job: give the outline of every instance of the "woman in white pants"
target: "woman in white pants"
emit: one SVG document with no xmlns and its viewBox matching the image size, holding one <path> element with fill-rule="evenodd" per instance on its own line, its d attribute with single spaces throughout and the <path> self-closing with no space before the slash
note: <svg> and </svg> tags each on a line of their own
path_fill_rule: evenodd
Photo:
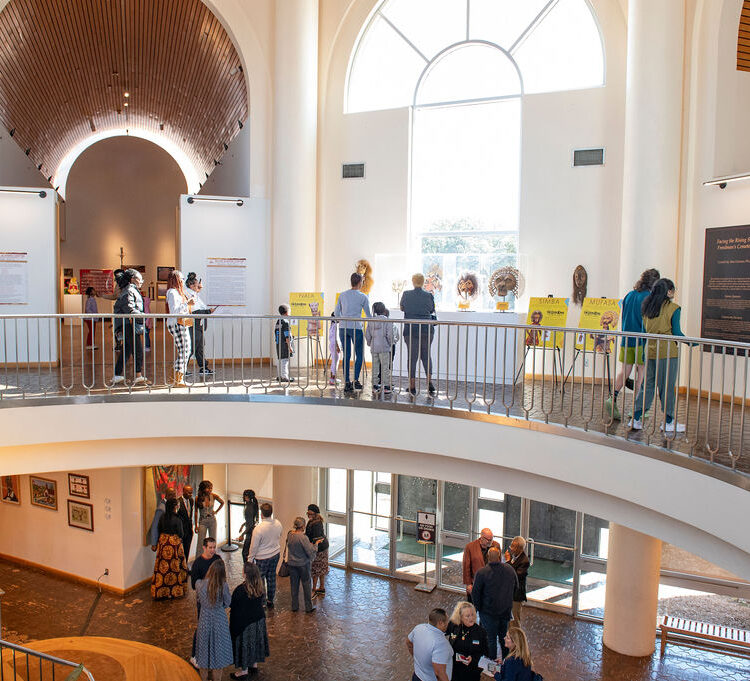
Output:
<svg viewBox="0 0 750 681">
<path fill-rule="evenodd" d="M 188 328 L 193 322 L 191 317 L 177 318 L 172 317 L 167 320 L 167 327 L 173 337 L 175 345 L 174 378 L 174 387 L 185 387 L 184 378 L 191 352 L 191 343 Z M 185 315 L 190 315 L 194 301 L 188 298 L 185 292 L 183 273 L 174 269 L 170 274 L 168 280 L 168 289 L 166 294 L 167 310 L 168 314 Z"/>
</svg>

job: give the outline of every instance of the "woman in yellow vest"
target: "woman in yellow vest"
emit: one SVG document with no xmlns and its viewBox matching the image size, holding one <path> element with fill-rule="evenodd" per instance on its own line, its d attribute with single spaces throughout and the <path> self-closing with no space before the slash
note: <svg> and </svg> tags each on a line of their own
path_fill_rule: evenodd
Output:
<svg viewBox="0 0 750 681">
<path fill-rule="evenodd" d="M 647 363 L 645 380 L 636 398 L 634 413 L 629 425 L 634 430 L 642 430 L 642 414 L 650 409 L 657 387 L 666 422 L 661 427 L 668 435 L 685 431 L 685 425 L 675 421 L 676 384 L 679 362 L 679 349 L 677 341 L 656 339 L 652 338 L 647 341 L 646 352 Z M 645 332 L 649 334 L 671 336 L 684 336 L 680 326 L 680 306 L 674 303 L 675 287 L 671 280 L 662 278 L 655 283 L 650 293 L 644 300 L 642 306 L 643 323 Z"/>
</svg>

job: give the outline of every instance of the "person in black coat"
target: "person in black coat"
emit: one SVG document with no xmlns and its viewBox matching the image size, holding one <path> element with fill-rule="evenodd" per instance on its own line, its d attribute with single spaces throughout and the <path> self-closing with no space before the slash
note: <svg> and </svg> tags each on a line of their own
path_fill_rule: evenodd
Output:
<svg viewBox="0 0 750 681">
<path fill-rule="evenodd" d="M 493 659 L 497 658 L 497 641 L 500 640 L 503 658 L 507 653 L 504 640 L 512 614 L 513 597 L 519 581 L 514 570 L 508 563 L 502 563 L 500 550 L 493 547 L 488 550 L 488 564 L 477 572 L 472 591 L 472 600 L 480 615 L 480 620 L 488 635 L 489 656 Z"/>
<path fill-rule="evenodd" d="M 243 563 L 247 563 L 252 537 L 253 531 L 259 520 L 259 503 L 253 489 L 247 489 L 243 491 L 244 512 L 244 522 L 240 529 L 240 534 L 244 533 L 244 542 L 241 553 L 243 559 Z"/>
<path fill-rule="evenodd" d="M 527 600 L 526 591 L 526 582 L 528 571 L 530 566 L 530 562 L 525 552 L 526 542 L 524 538 L 520 536 L 516 536 L 512 541 L 510 546 L 505 555 L 505 559 L 515 570 L 518 581 L 518 587 L 514 594 L 512 612 L 514 623 L 520 626 L 521 620 L 521 604 Z"/>
<path fill-rule="evenodd" d="M 446 635 L 456 656 L 454 660 L 451 681 L 480 681 L 482 671 L 478 665 L 480 657 L 488 655 L 488 638 L 485 629 L 478 623 L 476 610 L 472 604 L 467 601 L 461 601 L 456 606 L 452 615 L 446 631 Z"/>
<path fill-rule="evenodd" d="M 436 390 L 431 380 L 431 345 L 434 335 L 435 329 L 434 325 L 426 324 L 412 324 L 406 323 L 403 329 L 403 337 L 408 349 L 409 390 L 412 395 L 416 395 L 417 362 L 421 359 L 430 395 L 435 395 Z M 434 298 L 432 293 L 423 289 L 424 275 L 416 272 L 412 277 L 413 289 L 402 294 L 400 303 L 400 307 L 404 314 L 404 319 L 409 320 L 417 319 L 426 320 L 436 319 Z"/>
<path fill-rule="evenodd" d="M 185 560 L 189 561 L 190 550 L 194 533 L 192 520 L 194 509 L 193 488 L 189 485 L 183 485 L 183 493 L 179 500 L 178 510 L 177 514 L 183 525 L 183 535 L 182 539 L 185 556 Z"/>
</svg>

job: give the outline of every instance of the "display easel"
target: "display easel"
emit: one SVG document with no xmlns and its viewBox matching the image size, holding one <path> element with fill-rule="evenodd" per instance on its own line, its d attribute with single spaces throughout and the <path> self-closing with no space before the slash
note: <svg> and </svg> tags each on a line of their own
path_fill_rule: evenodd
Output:
<svg viewBox="0 0 750 681">
<path fill-rule="evenodd" d="M 522 359 L 514 379 L 513 386 L 517 385 L 519 379 L 525 368 L 528 354 L 530 350 L 542 349 L 544 351 L 553 350 L 553 386 L 556 387 L 559 381 L 558 374 L 558 366 L 559 368 L 559 376 L 563 376 L 564 370 L 561 349 L 558 347 L 547 347 L 544 345 L 527 345 Z M 560 389 L 564 389 L 564 380 Z"/>
<path fill-rule="evenodd" d="M 592 353 L 594 357 L 601 356 L 605 358 L 605 369 L 609 396 L 612 396 L 612 385 L 610 363 L 610 357 L 612 353 L 609 351 L 604 353 Z M 574 354 L 570 368 L 564 378 L 562 385 L 563 390 L 575 366 L 577 360 L 583 351 L 583 348 L 574 348 Z"/>
</svg>

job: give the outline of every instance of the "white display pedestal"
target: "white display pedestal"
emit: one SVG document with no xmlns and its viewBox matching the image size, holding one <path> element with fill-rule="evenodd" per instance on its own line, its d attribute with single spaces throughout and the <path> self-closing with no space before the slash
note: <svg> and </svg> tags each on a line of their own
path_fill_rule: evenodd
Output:
<svg viewBox="0 0 750 681">
<path fill-rule="evenodd" d="M 438 321 L 460 322 L 487 326 L 437 325 L 431 347 L 432 360 L 439 373 L 440 380 L 477 381 L 500 384 L 512 384 L 517 370 L 523 358 L 523 333 L 514 329 L 504 329 L 501 324 L 525 324 L 525 315 L 509 312 L 502 313 L 482 312 L 437 311 Z M 394 375 L 407 376 L 407 347 L 400 342 L 397 346 L 393 369 Z M 390 309 L 390 319 L 404 319 L 402 310 Z M 418 369 L 419 376 L 424 369 Z"/>
<path fill-rule="evenodd" d="M 83 300 L 84 296 L 81 294 L 65 294 L 63 297 L 63 314 L 83 314 Z M 70 325 L 81 326 L 81 319 L 66 319 L 65 323 Z"/>
</svg>

